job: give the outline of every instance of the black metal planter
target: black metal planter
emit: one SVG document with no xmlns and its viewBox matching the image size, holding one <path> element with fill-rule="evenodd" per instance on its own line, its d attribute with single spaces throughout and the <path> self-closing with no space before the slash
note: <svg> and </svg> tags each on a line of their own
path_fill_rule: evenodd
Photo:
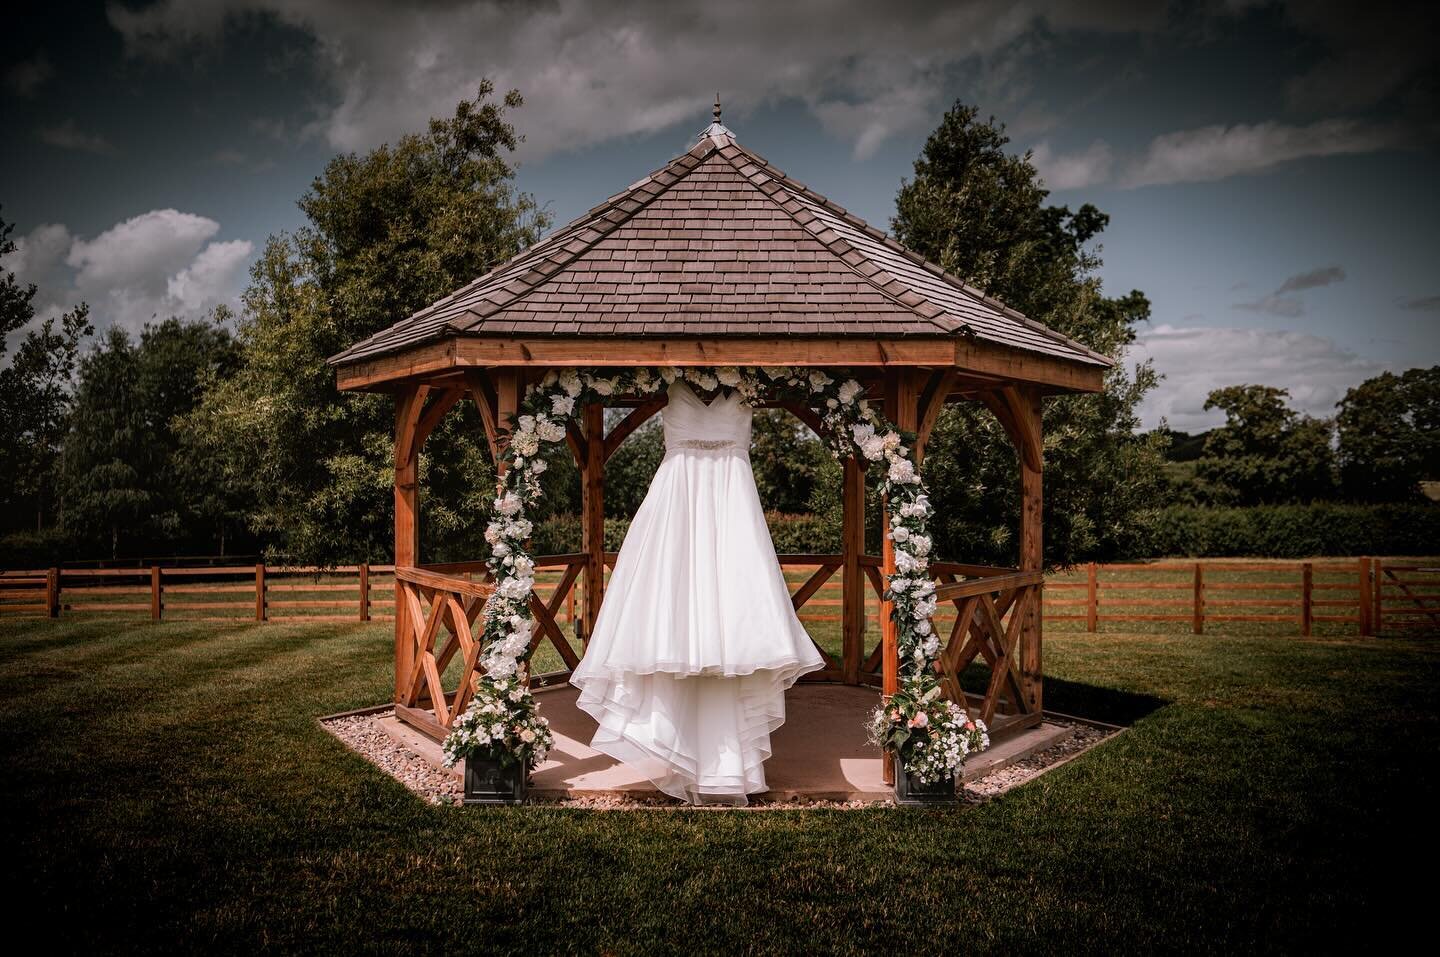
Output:
<svg viewBox="0 0 1440 957">
<path fill-rule="evenodd" d="M 952 806 L 960 804 L 955 780 L 951 778 L 928 783 L 922 782 L 918 777 L 906 773 L 899 755 L 892 755 L 895 773 L 895 793 L 897 805 L 906 806 Z"/>
<path fill-rule="evenodd" d="M 498 760 L 470 757 L 465 760 L 464 787 L 463 803 L 467 804 L 492 805 L 523 804 L 526 794 L 526 773 L 523 763 L 515 761 L 503 767 Z"/>
</svg>

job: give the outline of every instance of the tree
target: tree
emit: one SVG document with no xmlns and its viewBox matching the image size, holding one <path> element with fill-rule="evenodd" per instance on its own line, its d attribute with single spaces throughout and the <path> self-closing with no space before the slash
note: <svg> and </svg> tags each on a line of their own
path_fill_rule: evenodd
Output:
<svg viewBox="0 0 1440 957">
<path fill-rule="evenodd" d="M 53 520 L 57 505 L 56 480 L 61 441 L 67 426 L 73 376 L 81 341 L 93 332 L 84 302 L 56 319 L 48 318 L 26 333 L 10 364 L 0 369 L 0 513 L 10 517 L 6 523 L 28 516 L 37 534 L 45 529 L 47 515 Z M 30 324 L 35 316 L 33 301 L 37 291 L 33 284 L 21 285 L 12 271 L 0 271 L 0 360 L 5 356 L 9 336 Z M 0 260 L 18 248 L 10 236 L 14 226 L 0 221 Z"/>
<path fill-rule="evenodd" d="M 1114 298 L 1104 296 L 1095 272 L 1101 261 L 1090 245 L 1108 223 L 1108 217 L 1087 203 L 1075 211 L 1051 205 L 1027 153 L 1018 157 L 1007 152 L 1008 137 L 993 118 L 981 123 L 974 108 L 956 102 L 929 138 L 914 165 L 914 178 L 901 184 L 892 225 L 898 241 L 1035 320 L 1122 361 L 1138 326 L 1149 319 L 1150 303 L 1139 290 Z M 1138 404 L 1159 380 L 1149 362 L 1128 368 L 1122 362 L 1107 372 L 1103 394 L 1067 396 L 1047 400 L 1044 412 L 1046 487 L 1044 521 L 1047 562 L 1065 565 L 1084 558 L 1105 558 L 1141 547 L 1150 512 L 1162 504 L 1164 433 L 1138 434 Z M 947 408 L 939 419 L 926 455 L 925 472 L 937 507 L 935 526 L 942 555 L 964 560 L 1012 563 L 1016 556 L 1019 507 L 1017 465 L 1011 443 L 992 415 L 972 404 Z"/>
<path fill-rule="evenodd" d="M 1331 422 L 1297 414 L 1286 405 L 1288 390 L 1258 385 L 1239 385 L 1211 391 L 1203 408 L 1225 411 L 1226 423 L 1208 433 L 1202 458 L 1197 461 L 1196 474 L 1203 491 L 1215 504 L 1245 505 L 1308 502 L 1331 498 L 1335 489 Z"/>
<path fill-rule="evenodd" d="M 222 309 L 214 322 L 187 322 L 174 318 L 144 328 L 137 343 L 123 329 L 111 328 L 94 351 L 82 359 L 69 431 L 65 439 L 66 530 L 76 543 L 107 547 L 111 558 L 160 546 L 207 548 L 211 542 L 207 512 L 211 498 L 226 495 L 206 462 L 182 448 L 174 425 L 198 403 L 204 383 L 227 373 L 235 365 L 236 345 L 222 323 L 226 314 Z"/>
<path fill-rule="evenodd" d="M 506 115 L 522 102 L 513 91 L 498 103 L 488 100 L 494 88 L 485 81 L 474 99 L 460 102 L 452 118 L 432 120 L 426 134 L 411 135 L 362 155 L 335 157 L 299 201 L 308 223 L 293 235 L 273 235 L 252 270 L 240 320 L 241 364 L 234 377 L 214 383 L 201 406 L 183 420 L 187 444 L 208 451 L 227 482 L 249 483 L 256 494 L 248 525 L 268 541 L 271 554 L 309 563 L 382 558 L 392 551 L 393 404 L 387 396 L 338 394 L 327 357 L 452 292 L 534 241 L 545 222 L 530 196 L 514 192 L 510 154 L 518 138 Z M 474 554 L 480 548 L 494 476 L 478 417 L 467 402 L 432 435 L 422 455 L 422 540 L 429 555 Z"/>
<path fill-rule="evenodd" d="M 1416 368 L 1399 375 L 1386 372 L 1350 389 L 1337 407 L 1338 455 L 1341 488 L 1346 498 L 1353 501 L 1401 501 L 1418 498 L 1420 481 L 1440 479 L 1440 365 L 1426 369 Z"/>
<path fill-rule="evenodd" d="M 158 454 L 154 436 L 147 430 L 139 394 L 140 365 L 128 333 L 112 326 L 94 351 L 82 359 L 70 431 L 66 436 L 63 479 L 66 498 L 64 521 L 68 532 L 78 541 L 106 541 L 111 559 L 119 557 L 122 532 L 139 534 L 151 504 L 151 493 L 143 477 L 154 471 Z"/>
</svg>

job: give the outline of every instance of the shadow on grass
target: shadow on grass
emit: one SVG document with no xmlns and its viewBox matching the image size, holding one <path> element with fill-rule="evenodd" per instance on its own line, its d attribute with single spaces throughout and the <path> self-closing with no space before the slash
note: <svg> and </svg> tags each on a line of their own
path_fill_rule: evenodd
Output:
<svg viewBox="0 0 1440 957">
<path fill-rule="evenodd" d="M 1158 696 L 1049 677 L 1044 680 L 1044 710 L 1084 719 L 1122 726 L 1128 726 L 1171 704 L 1170 700 Z M 972 664 L 962 675 L 962 685 L 967 692 L 983 695 L 990 679 L 990 670 L 986 666 Z"/>
</svg>

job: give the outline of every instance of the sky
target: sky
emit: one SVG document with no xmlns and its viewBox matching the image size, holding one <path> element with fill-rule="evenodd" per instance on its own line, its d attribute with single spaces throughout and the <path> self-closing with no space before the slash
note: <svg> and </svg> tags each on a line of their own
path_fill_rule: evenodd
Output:
<svg viewBox="0 0 1440 957">
<path fill-rule="evenodd" d="M 1155 306 L 1126 362 L 1152 360 L 1165 379 L 1142 407 L 1144 422 L 1195 432 L 1221 419 L 1202 408 L 1209 390 L 1254 382 L 1289 388 L 1295 409 L 1329 416 L 1346 390 L 1378 372 L 1440 363 L 1440 190 L 1436 184 L 1440 69 L 1431 51 L 1440 5 L 1423 2 L 951 2 L 615 2 L 488 0 L 402 5 L 363 0 L 179 0 L 12 5 L 0 44 L 0 212 L 20 247 L 0 264 L 36 285 L 42 317 L 88 301 L 97 325 L 138 329 L 157 316 L 201 317 L 219 303 L 235 304 L 267 236 L 303 224 L 296 200 L 336 153 L 372 149 L 449 112 L 485 78 L 522 94 L 518 183 L 562 224 L 689 148 L 721 94 L 725 123 L 748 149 L 881 228 L 888 228 L 896 191 L 944 111 L 958 99 L 1005 123 L 1016 153 L 1029 150 L 1057 205 L 1095 204 L 1112 218 L 1098 244 L 1107 292 L 1145 291 Z"/>
</svg>

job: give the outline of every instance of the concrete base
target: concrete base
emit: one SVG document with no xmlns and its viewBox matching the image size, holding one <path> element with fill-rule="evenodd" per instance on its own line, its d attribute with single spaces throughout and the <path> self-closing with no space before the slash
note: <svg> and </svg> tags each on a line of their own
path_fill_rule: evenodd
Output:
<svg viewBox="0 0 1440 957">
<path fill-rule="evenodd" d="M 773 754 L 764 767 L 770 789 L 757 797 L 766 800 L 884 801 L 893 798 L 893 789 L 883 784 L 881 755 L 865 738 L 864 723 L 879 699 L 874 689 L 801 682 L 786 692 L 787 720 L 772 736 Z M 587 746 L 597 725 L 575 704 L 579 691 L 563 686 L 537 693 L 543 714 L 548 718 L 557 743 L 546 762 L 533 771 L 530 791 L 543 797 L 611 795 L 629 797 L 652 797 L 660 795 L 651 782 L 624 764 Z M 1008 737 L 969 761 L 962 779 L 970 782 L 1069 738 L 1071 729 L 1046 722 Z M 380 724 L 393 739 L 437 767 L 443 767 L 440 745 L 390 714 L 380 719 Z M 461 768 L 450 769 L 458 777 Z"/>
</svg>

